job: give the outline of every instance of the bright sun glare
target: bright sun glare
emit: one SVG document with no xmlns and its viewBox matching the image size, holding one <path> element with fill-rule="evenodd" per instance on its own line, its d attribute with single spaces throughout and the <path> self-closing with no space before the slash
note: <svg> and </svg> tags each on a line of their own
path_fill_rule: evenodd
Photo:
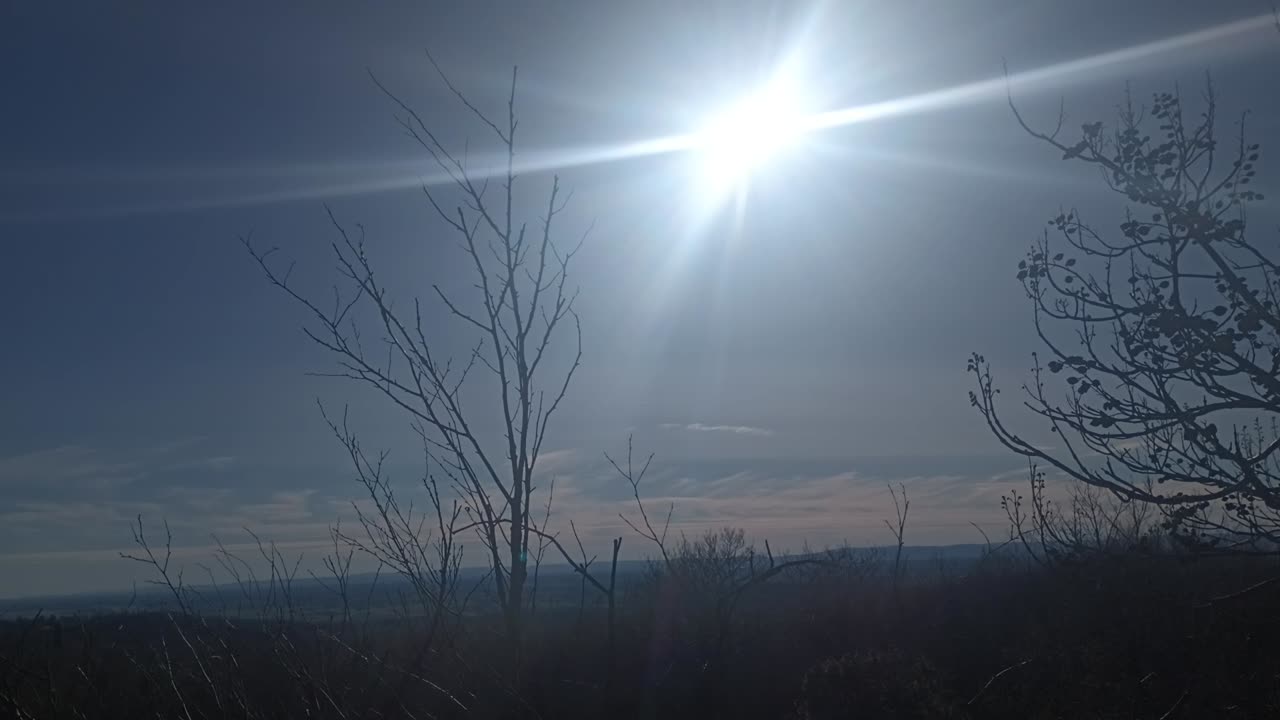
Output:
<svg viewBox="0 0 1280 720">
<path fill-rule="evenodd" d="M 774 83 L 740 100 L 714 116 L 697 135 L 697 154 L 701 172 L 716 191 L 742 187 L 753 174 L 759 172 L 795 142 L 804 131 L 804 114 L 799 99 L 794 91 L 780 83 Z"/>
</svg>

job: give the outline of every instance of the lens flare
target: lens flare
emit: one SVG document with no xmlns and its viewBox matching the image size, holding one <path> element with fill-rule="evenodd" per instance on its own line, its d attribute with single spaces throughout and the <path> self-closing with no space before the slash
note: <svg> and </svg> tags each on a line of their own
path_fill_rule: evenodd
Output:
<svg viewBox="0 0 1280 720">
<path fill-rule="evenodd" d="M 717 184 L 737 184 L 748 178 L 750 174 L 763 168 L 797 140 L 803 130 L 804 113 L 800 112 L 795 94 L 774 86 L 741 100 L 712 119 L 698 136 L 696 145 L 699 163 L 703 166 L 709 180 Z"/>
</svg>

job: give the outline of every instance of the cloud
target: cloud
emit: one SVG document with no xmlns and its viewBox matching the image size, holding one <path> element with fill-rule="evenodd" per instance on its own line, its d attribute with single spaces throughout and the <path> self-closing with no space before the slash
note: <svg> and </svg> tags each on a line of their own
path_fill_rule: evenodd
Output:
<svg viewBox="0 0 1280 720">
<path fill-rule="evenodd" d="M 540 452 L 537 458 L 536 472 L 541 475 L 562 473 L 572 469 L 580 462 L 581 453 L 575 449 L 559 449 Z"/>
<path fill-rule="evenodd" d="M 173 464 L 167 469 L 180 471 L 185 470 L 195 470 L 224 471 L 232 468 L 237 463 L 237 458 L 223 455 L 197 458 L 181 461 Z"/>
<path fill-rule="evenodd" d="M 308 468 L 271 466 L 201 447 L 197 440 L 131 448 L 112 448 L 66 445 L 0 457 L 0 556 L 23 552 L 87 550 L 112 546 L 129 537 L 131 524 L 139 514 L 153 522 L 170 521 L 177 544 L 201 540 L 213 532 L 228 534 L 248 526 L 269 536 L 291 540 L 324 537 L 337 514 L 329 499 L 349 492 L 341 475 L 310 472 Z"/>
<path fill-rule="evenodd" d="M 136 478 L 141 470 L 141 463 L 132 459 L 113 458 L 89 448 L 69 445 L 4 458 L 0 458 L 0 485 L 11 495 L 19 489 L 33 489 L 66 491 L 96 488 L 108 489 L 127 483 Z"/>
<path fill-rule="evenodd" d="M 243 541 L 246 527 L 265 539 L 298 547 L 328 547 L 330 525 L 341 517 L 345 528 L 354 521 L 351 501 L 365 505 L 348 473 L 327 472 L 191 447 L 126 451 L 63 447 L 0 460 L 0 488 L 8 491 L 0 504 L 0 570 L 32 567 L 37 553 L 60 553 L 57 567 L 43 570 L 45 589 L 75 585 L 62 575 L 98 566 L 75 558 L 128 544 L 130 525 L 140 513 L 151 528 L 168 519 L 176 547 L 193 554 L 214 534 L 228 542 Z M 912 500 L 907 542 L 914 544 L 981 541 L 969 521 L 977 521 L 994 539 L 1007 524 L 999 507 L 1000 495 L 1026 486 L 1026 471 L 1003 454 L 962 456 L 824 456 L 796 453 L 738 458 L 661 452 L 639 488 L 653 523 L 660 525 L 673 505 L 671 538 L 726 526 L 742 527 L 757 540 L 769 539 L 775 549 L 798 548 L 803 544 L 884 544 L 892 540 L 882 521 L 894 515 L 886 483 L 904 483 Z M 639 558 L 653 551 L 633 534 L 618 514 L 637 519 L 631 488 L 597 452 L 565 448 L 543 452 L 538 468 L 539 503 L 545 502 L 548 478 L 555 478 L 555 502 L 549 529 L 568 534 L 571 518 L 588 545 L 608 547 L 608 539 L 625 536 L 624 557 Z M 748 426 L 670 423 L 660 427 L 678 432 L 721 433 L 746 439 L 772 434 L 767 429 Z M 426 502 L 413 479 L 420 470 L 412 464 L 393 468 L 407 498 Z M 116 580 L 90 573 L 85 587 L 119 585 Z M 466 563 L 479 563 L 481 559 L 469 546 Z"/>
<path fill-rule="evenodd" d="M 770 539 L 775 548 L 797 548 L 807 542 L 818 546 L 848 541 L 854 545 L 885 544 L 893 540 L 883 523 L 895 513 L 887 484 L 904 485 L 912 503 L 908 529 L 909 544 L 939 544 L 982 541 L 970 522 L 978 522 L 993 537 L 1002 533 L 1007 522 L 1000 508 L 1000 496 L 1023 484 L 1023 477 L 995 478 L 997 472 L 966 467 L 933 474 L 913 473 L 908 459 L 896 470 L 848 458 L 827 468 L 796 462 L 763 463 L 752 461 L 699 466 L 679 461 L 654 467 L 639 489 L 651 521 L 660 527 L 673 505 L 670 537 L 693 536 L 724 526 L 740 527 L 759 540 Z M 598 543 L 620 535 L 634 537 L 618 513 L 638 522 L 638 512 L 625 484 L 594 467 L 557 485 L 554 527 L 568 533 L 568 519 L 573 519 L 585 542 Z M 637 558 L 652 549 L 630 540 L 623 552 Z"/>
<path fill-rule="evenodd" d="M 659 427 L 665 430 L 682 430 L 696 432 L 726 433 L 740 435 L 771 436 L 775 433 L 771 429 L 741 425 L 711 425 L 700 423 L 681 424 L 675 423 L 663 423 Z"/>
<path fill-rule="evenodd" d="M 124 487 L 154 476 L 167 473 L 218 472 L 227 470 L 234 466 L 236 458 L 228 456 L 202 456 L 184 457 L 178 454 L 181 446 L 162 446 L 129 451 L 113 451 L 74 445 L 65 445 L 7 457 L 0 458 L 0 485 L 12 496 L 23 490 L 53 491 L 60 496 L 68 492 L 86 492 L 96 490 L 118 491 Z"/>
</svg>

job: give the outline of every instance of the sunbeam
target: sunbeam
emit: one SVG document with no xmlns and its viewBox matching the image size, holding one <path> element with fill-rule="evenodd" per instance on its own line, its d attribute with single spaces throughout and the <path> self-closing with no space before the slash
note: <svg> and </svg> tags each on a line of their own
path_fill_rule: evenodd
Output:
<svg viewBox="0 0 1280 720">
<path fill-rule="evenodd" d="M 816 114 L 810 117 L 805 125 L 806 130 L 815 131 L 893 117 L 937 110 L 999 97 L 1018 89 L 1037 89 L 1051 81 L 1069 80 L 1105 69 L 1224 41 L 1257 31 L 1272 32 L 1275 19 L 1270 13 L 1134 46 L 1101 53 L 1036 69 L 902 98 Z M 1237 51 L 1243 48 L 1237 44 L 1230 47 Z"/>
<path fill-rule="evenodd" d="M 787 133 L 813 132 L 889 118 L 941 110 L 1003 97 L 1012 91 L 1044 89 L 1050 82 L 1092 77 L 1103 70 L 1206 46 L 1213 46 L 1225 52 L 1241 52 L 1247 47 L 1241 42 L 1225 43 L 1253 33 L 1268 34 L 1274 31 L 1275 17 L 1268 13 L 1129 47 L 1109 51 L 1032 70 L 994 77 L 971 83 L 886 101 L 815 113 L 787 120 Z M 517 170 L 524 173 L 555 170 L 662 154 L 699 150 L 724 142 L 705 131 L 596 147 L 542 153 L 536 159 L 517 164 Z M 492 176 L 505 172 L 505 167 L 495 166 L 482 172 Z M 444 182 L 449 180 L 443 175 L 426 182 Z"/>
<path fill-rule="evenodd" d="M 1222 54 L 1243 52 L 1249 45 L 1241 40 L 1247 35 L 1274 33 L 1276 17 L 1270 13 L 1030 70 L 891 100 L 786 118 L 787 137 L 896 117 L 937 111 L 1004 97 L 1007 92 L 1045 90 L 1050 84 L 1096 77 L 1103 70 L 1122 67 L 1131 68 L 1133 62 L 1159 58 L 1198 48 L 1209 48 Z M 382 178 L 324 183 L 282 190 L 204 197 L 181 202 L 159 202 L 59 213 L 60 218 L 84 219 L 268 205 L 286 202 L 361 195 L 450 184 L 453 179 L 445 172 L 415 173 L 398 163 L 394 174 Z M 754 161 L 725 150 L 724 134 L 702 131 L 610 144 L 530 152 L 513 166 L 518 174 L 540 173 L 684 152 L 700 152 L 721 159 L 717 166 L 736 176 Z M 111 180 L 128 182 L 176 182 L 192 178 L 193 170 L 125 172 Z M 475 180 L 504 176 L 508 169 L 504 161 L 482 157 L 467 170 Z M 251 170 L 251 177 L 276 177 L 313 174 L 324 167 L 284 166 Z M 0 177 L 0 185 L 50 184 L 64 174 L 46 172 L 34 178 L 8 172 Z M 50 221 L 58 217 L 35 214 L 5 216 L 4 221 Z M 83 172 L 66 173 L 67 183 L 85 182 Z M 229 171 L 218 171 L 214 176 L 221 177 Z"/>
</svg>

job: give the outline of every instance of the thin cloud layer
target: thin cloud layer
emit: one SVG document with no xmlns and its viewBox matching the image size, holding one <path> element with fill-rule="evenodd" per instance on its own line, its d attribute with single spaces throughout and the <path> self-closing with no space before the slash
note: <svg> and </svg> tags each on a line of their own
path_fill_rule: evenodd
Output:
<svg viewBox="0 0 1280 720">
<path fill-rule="evenodd" d="M 741 425 L 713 425 L 694 422 L 689 424 L 663 423 L 659 427 L 665 430 L 681 430 L 695 432 L 726 433 L 740 435 L 771 436 L 775 434 L 771 429 Z"/>
<path fill-rule="evenodd" d="M 168 520 L 181 563 L 195 571 L 213 556 L 212 535 L 229 544 L 244 543 L 246 527 L 267 542 L 305 554 L 303 566 L 309 569 L 331 548 L 330 530 L 335 522 L 358 534 L 354 504 L 368 509 L 347 472 L 327 479 L 312 473 L 280 477 L 271 469 L 190 447 L 184 452 L 137 453 L 127 457 L 78 447 L 15 457 L 2 462 L 4 481 L 38 477 L 58 488 L 71 481 L 83 497 L 71 502 L 34 491 L 0 509 L 0 570 L 18 571 L 39 563 L 43 570 L 37 581 L 12 593 L 25 595 L 68 590 L 71 577 L 90 578 L 86 589 L 126 589 L 132 580 L 145 580 L 145 568 L 119 559 L 118 550 L 129 551 L 129 527 L 140 513 L 155 532 Z M 735 460 L 660 456 L 639 487 L 652 521 L 660 524 L 671 510 L 670 537 L 693 536 L 724 526 L 740 527 L 759 542 L 767 538 L 777 550 L 840 544 L 879 545 L 892 540 L 882 522 L 894 514 L 887 485 L 904 485 L 912 503 L 907 537 L 913 545 L 982 541 L 973 521 L 993 538 L 1004 535 L 1007 523 L 999 506 L 1000 496 L 1014 490 L 1025 493 L 1027 468 L 1011 466 L 1006 456 L 937 457 L 927 464 L 911 457 L 810 459 L 805 461 L 783 456 Z M 601 456 L 579 449 L 548 450 L 539 466 L 539 475 L 555 481 L 555 502 L 548 530 L 568 534 L 571 519 L 588 547 L 606 546 L 609 539 L 624 536 L 623 557 L 639 559 L 655 550 L 631 531 L 619 514 L 638 520 L 631 488 Z M 420 467 L 394 467 L 403 499 L 427 505 L 415 480 Z M 750 436 L 763 429 L 695 424 L 674 426 L 682 431 Z M 98 473 L 135 480 L 88 493 Z M 479 547 L 470 536 L 462 538 L 468 565 L 480 562 Z M 250 493 L 245 488 L 260 477 L 276 477 L 278 486 Z M 105 565 L 114 574 L 93 573 Z"/>
</svg>

